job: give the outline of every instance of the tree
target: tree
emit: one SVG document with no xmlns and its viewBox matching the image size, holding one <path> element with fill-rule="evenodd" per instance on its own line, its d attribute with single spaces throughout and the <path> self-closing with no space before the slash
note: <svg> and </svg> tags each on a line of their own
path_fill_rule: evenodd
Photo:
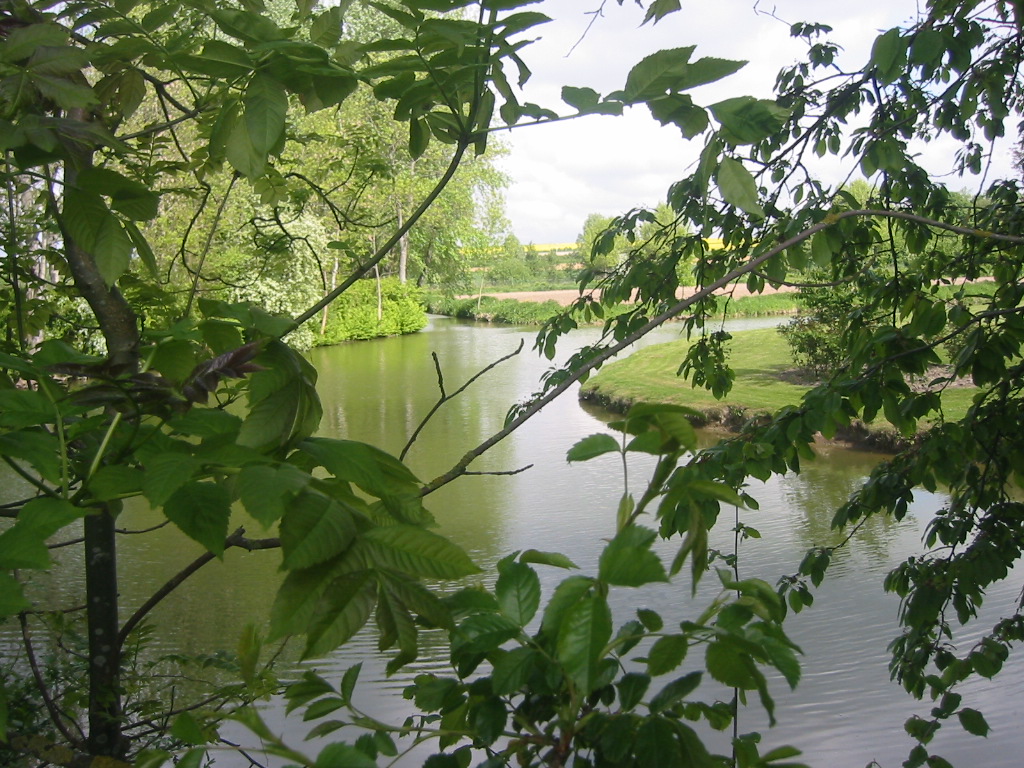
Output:
<svg viewBox="0 0 1024 768">
<path fill-rule="evenodd" d="M 24 626 L 28 684 L 49 717 L 40 734 L 9 731 L 6 695 L 0 697 L 0 741 L 14 751 L 72 765 L 140 758 L 150 716 L 125 709 L 125 691 L 135 685 L 126 653 L 133 632 L 173 585 L 229 547 L 281 548 L 288 577 L 279 598 L 274 633 L 306 635 L 311 655 L 339 645 L 375 613 L 384 630 L 383 647 L 400 646 L 396 665 L 415 657 L 414 613 L 447 625 L 449 613 L 418 578 L 450 578 L 476 570 L 461 550 L 430 531 L 419 483 L 398 460 L 362 443 L 312 438 L 320 416 L 313 368 L 283 339 L 378 266 L 440 196 L 470 151 L 484 151 L 494 102 L 489 86 L 514 49 L 510 40 L 544 19 L 487 12 L 475 20 L 430 18 L 414 4 L 386 9 L 411 37 L 379 38 L 362 48 L 341 37 L 343 7 L 277 9 L 92 2 L 59 5 L 12 2 L 1 5 L 0 96 L 5 133 L 3 181 L 9 200 L 19 195 L 50 237 L 30 239 L 6 206 L 3 279 L 11 304 L 2 358 L 3 460 L 35 490 L 4 507 L 13 524 L 0 535 L 0 612 Z M 346 125 L 334 123 L 334 135 L 312 137 L 296 111 L 336 113 L 356 90 L 372 84 L 407 128 L 410 157 L 417 159 L 440 141 L 448 147 L 445 167 L 371 254 L 357 253 L 352 271 L 321 299 L 285 318 L 253 303 L 201 295 L 203 281 L 231 266 L 227 248 L 208 260 L 233 188 L 249 185 L 269 205 L 288 197 L 306 208 L 267 215 L 259 233 L 312 244 L 322 209 L 344 214 L 345 204 L 289 172 L 289 152 L 311 138 L 338 147 Z M 48 538 L 78 524 L 85 530 L 85 685 L 51 687 L 29 640 L 40 616 L 67 606 L 36 606 L 20 574 L 49 567 Z M 209 551 L 141 606 L 118 605 L 117 517 L 125 498 L 143 498 Z M 174 187 L 217 204 L 190 263 L 184 262 L 196 216 L 176 232 L 180 246 L 157 253 L 144 230 Z M 33 344 L 39 295 L 50 309 L 66 294 L 83 305 L 99 355 L 79 337 Z M 162 316 L 150 311 L 174 252 L 189 278 Z M 255 540 L 227 525 L 235 501 L 278 535 Z M 275 263 L 281 285 L 309 275 L 289 247 L 290 260 Z M 224 703 L 262 695 L 266 683 L 247 659 L 247 693 L 225 696 Z M 174 732 L 179 742 L 191 742 L 195 717 L 190 704 L 179 710 Z M 345 192 L 358 201 L 362 178 L 357 172 Z M 36 267 L 44 253 L 58 278 Z M 171 738 L 168 720 L 156 732 Z"/>
<path fill-rule="evenodd" d="M 87 683 L 66 698 L 31 664 L 26 687 L 3 681 L 10 693 L 34 689 L 46 714 L 39 741 L 0 722 L 0 740 L 18 752 L 73 765 L 133 759 L 150 766 L 168 761 L 169 751 L 136 754 L 149 722 L 174 723 L 165 735 L 185 765 L 198 765 L 222 713 L 188 709 L 150 721 L 124 709 L 125 641 L 174 582 L 120 621 L 117 594 L 117 514 L 125 498 L 142 497 L 209 551 L 183 568 L 178 580 L 230 547 L 281 548 L 286 577 L 275 606 L 271 635 L 302 634 L 310 657 L 339 646 L 373 616 L 397 667 L 415 657 L 417 620 L 448 630 L 453 673 L 423 677 L 410 693 L 424 715 L 397 726 L 348 717 L 375 732 L 354 744 L 335 740 L 315 761 L 280 743 L 252 709 L 232 710 L 271 750 L 300 765 L 364 764 L 391 750 L 390 732 L 437 738 L 440 765 L 462 765 L 479 748 L 491 765 L 577 762 L 765 766 L 790 760 L 791 747 L 759 754 L 756 737 L 733 736 L 731 755 L 712 755 L 684 718 L 736 729 L 739 707 L 752 692 L 772 716 L 767 669 L 795 686 L 800 669 L 784 628 L 785 612 L 808 606 L 833 552 L 817 548 L 777 587 L 721 569 L 721 592 L 677 631 L 650 611 L 614 630 L 606 593 L 669 579 L 687 565 L 695 585 L 709 569 L 708 531 L 725 508 L 756 504 L 744 489 L 747 478 L 800 470 L 816 433 L 880 415 L 909 436 L 926 417 L 933 423 L 912 447 L 883 464 L 835 517 L 853 529 L 869 515 L 904 515 L 915 488 L 949 490 L 928 532 L 928 551 L 895 569 L 886 586 L 903 598 L 903 633 L 893 644 L 892 672 L 912 694 L 936 698 L 931 720 L 910 719 L 906 730 L 920 741 L 908 764 L 944 764 L 926 748 L 937 728 L 954 715 L 969 733 L 987 733 L 984 715 L 963 703 L 957 686 L 972 675 L 994 676 L 1024 632 L 1019 612 L 991 627 L 965 652 L 952 646 L 993 580 L 1003 578 L 1021 553 L 1021 505 L 1009 491 L 1021 465 L 1021 210 L 1017 180 L 996 180 L 963 218 L 948 192 L 914 161 L 912 139 L 952 135 L 963 147 L 956 160 L 966 172 L 981 167 L 985 147 L 1021 112 L 1019 24 L 1015 5 L 935 1 L 914 24 L 881 33 L 863 70 L 837 74 L 828 28 L 800 23 L 792 33 L 808 43 L 807 60 L 782 73 L 774 98 L 737 97 L 700 107 L 687 91 L 736 72 L 743 63 L 695 57 L 693 47 L 661 51 L 639 62 L 615 94 L 565 87 L 566 115 L 521 100 L 509 76 L 528 77 L 520 35 L 546 20 L 529 3 L 414 0 L 374 6 L 398 23 L 401 34 L 354 46 L 339 35 L 345 6 L 301 7 L 289 23 L 257 7 L 81 3 L 6 3 L 0 45 L 0 104 L 6 131 L 5 189 L 39 199 L 45 248 L 6 219 L 4 280 L 13 312 L 2 357 L 0 454 L 34 490 L 2 511 L 15 522 L 0 535 L 0 610 L 30 630 L 38 616 L 21 574 L 48 567 L 47 539 L 80 522 L 84 530 Z M 425 215 L 471 150 L 485 151 L 495 113 L 507 126 L 613 112 L 640 104 L 704 145 L 696 171 L 670 188 L 671 222 L 638 210 L 615 219 L 615 227 L 631 244 L 642 232 L 645 244 L 609 273 L 585 272 L 581 288 L 601 284 L 601 303 L 588 294 L 544 329 L 537 345 L 551 357 L 560 334 L 617 302 L 638 298 L 636 305 L 607 321 L 605 339 L 549 374 L 538 397 L 511 410 L 504 428 L 439 477 L 422 484 L 396 459 L 360 442 L 312 437 L 319 418 L 314 369 L 282 339 L 372 271 Z M 663 321 L 685 313 L 688 329 L 702 334 L 680 369 L 695 382 L 723 392 L 731 379 L 722 334 L 702 332 L 715 310 L 711 292 L 741 278 L 752 288 L 784 281 L 811 261 L 856 284 L 868 309 L 886 324 L 844 335 L 848 364 L 795 407 L 699 453 L 685 409 L 641 405 L 613 427 L 623 436 L 594 435 L 571 448 L 573 462 L 616 451 L 655 456 L 650 482 L 638 499 L 625 492 L 617 504 L 618 529 L 592 574 L 564 579 L 544 607 L 539 632 L 525 631 L 541 604 L 535 565 L 572 568 L 563 556 L 531 549 L 503 560 L 494 590 L 465 590 L 444 601 L 417 580 L 454 578 L 475 571 L 467 555 L 431 531 L 423 498 L 467 472 L 472 461 L 620 349 Z M 137 286 L 152 286 L 158 261 L 139 224 L 157 216 L 164 180 L 193 185 L 194 163 L 230 169 L 231 183 L 275 188 L 299 106 L 314 112 L 342 105 L 364 83 L 408 129 L 410 156 L 420 158 L 434 141 L 450 147 L 449 163 L 419 203 L 336 287 L 292 319 L 274 316 L 255 304 L 187 298 L 179 315 L 140 328 Z M 103 338 L 102 356 L 56 338 L 29 346 L 28 288 L 84 301 Z M 964 341 L 949 377 L 973 379 L 981 392 L 964 420 L 944 421 L 939 393 L 907 384 L 936 360 L 935 347 L 954 337 Z M 866 209 L 810 174 L 805 154 L 845 155 L 877 183 L 879 204 Z M 350 707 L 356 669 L 336 687 L 310 673 L 285 693 L 311 719 Z M 258 664 L 260 637 L 243 637 L 237 703 L 278 685 Z M 867 273 L 860 255 L 900 235 L 911 260 Z M 277 525 L 279 536 L 257 539 L 227 526 L 236 499 L 258 524 Z M 669 679 L 692 649 L 710 678 L 734 690 L 731 702 L 706 689 L 702 670 Z M 679 266 L 690 260 L 699 285 L 694 297 L 678 301 Z M 44 248 L 60 275 L 56 288 L 42 281 L 32 256 Z M 682 538 L 668 568 L 651 549 L 656 535 Z M 953 254 L 927 246 L 939 230 L 963 236 Z M 979 300 L 961 282 L 992 275 L 994 292 Z M 653 0 L 646 17 L 655 22 L 680 8 L 676 0 Z M 150 98 L 159 117 L 135 127 L 130 118 Z M 180 151 L 184 126 L 202 139 L 199 155 Z M 726 250 L 709 254 L 705 238 L 721 232 Z M 943 281 L 958 285 L 949 300 L 936 289 Z M 428 15 L 466 7 L 467 18 Z"/>
</svg>

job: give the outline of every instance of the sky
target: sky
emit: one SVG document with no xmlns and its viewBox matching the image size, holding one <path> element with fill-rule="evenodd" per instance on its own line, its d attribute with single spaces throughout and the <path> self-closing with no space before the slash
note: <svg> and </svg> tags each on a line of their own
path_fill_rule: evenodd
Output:
<svg viewBox="0 0 1024 768">
<path fill-rule="evenodd" d="M 534 74 L 525 87 L 525 99 L 567 114 L 573 111 L 560 100 L 561 85 L 586 86 L 605 94 L 621 88 L 632 65 L 656 50 L 697 45 L 693 58 L 709 56 L 749 62 L 742 70 L 724 80 L 690 91 L 696 103 L 704 105 L 739 94 L 768 98 L 779 69 L 798 60 L 804 48 L 789 37 L 789 23 L 812 20 L 834 27 L 830 37 L 843 48 L 841 62 L 864 62 L 878 33 L 916 16 L 915 0 L 810 1 L 804 0 L 683 0 L 683 10 L 665 17 L 659 24 L 640 27 L 644 12 L 631 0 L 605 0 L 602 15 L 588 14 L 602 6 L 601 0 L 545 0 L 528 8 L 548 14 L 554 21 L 534 28 L 540 39 L 521 52 Z M 588 214 L 616 215 L 638 206 L 653 207 L 664 198 L 669 185 L 686 174 L 702 146 L 702 140 L 686 141 L 675 126 L 662 127 L 643 106 L 629 108 L 622 117 L 593 116 L 549 125 L 531 126 L 498 133 L 511 149 L 497 164 L 510 177 L 506 210 L 512 230 L 523 243 L 558 243 L 575 241 Z M 939 145 L 922 150 L 946 165 L 951 157 L 951 147 Z M 842 179 L 838 160 L 820 171 Z"/>
</svg>

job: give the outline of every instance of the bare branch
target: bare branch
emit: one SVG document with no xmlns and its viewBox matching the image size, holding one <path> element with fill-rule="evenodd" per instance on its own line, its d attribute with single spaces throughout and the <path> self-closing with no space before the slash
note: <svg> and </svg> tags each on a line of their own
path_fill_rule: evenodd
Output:
<svg viewBox="0 0 1024 768">
<path fill-rule="evenodd" d="M 69 743 L 76 749 L 84 749 L 82 741 L 73 734 L 64 722 L 64 715 L 59 709 L 48 691 L 36 658 L 32 642 L 26 614 L 23 612 L 18 615 L 23 644 L 36 687 L 53 724 Z"/>
<path fill-rule="evenodd" d="M 151 610 L 193 574 L 216 557 L 213 553 L 205 552 L 172 577 L 142 604 L 123 625 L 118 635 L 118 642 L 122 647 L 131 632 Z M 280 547 L 280 539 L 274 538 L 253 540 L 244 537 L 244 528 L 239 528 L 225 540 L 225 548 L 238 547 L 251 551 L 276 548 Z"/>
<path fill-rule="evenodd" d="M 441 407 L 447 402 L 453 399 L 463 392 L 482 376 L 502 363 L 519 354 L 524 347 L 525 340 L 521 340 L 519 346 L 512 352 L 490 363 L 471 377 L 460 387 L 450 395 L 446 394 L 441 366 L 436 352 L 431 352 L 437 374 L 440 397 L 413 432 L 400 454 L 398 459 L 403 460 L 425 426 Z"/>
<path fill-rule="evenodd" d="M 325 307 L 341 295 L 359 279 L 370 272 L 385 257 L 431 206 L 453 177 L 460 165 L 468 147 L 467 140 L 460 140 L 450 162 L 444 173 L 430 192 L 408 218 L 376 252 L 371 259 L 354 272 L 336 288 L 328 293 L 314 305 L 293 320 L 297 326 L 315 316 Z"/>
</svg>

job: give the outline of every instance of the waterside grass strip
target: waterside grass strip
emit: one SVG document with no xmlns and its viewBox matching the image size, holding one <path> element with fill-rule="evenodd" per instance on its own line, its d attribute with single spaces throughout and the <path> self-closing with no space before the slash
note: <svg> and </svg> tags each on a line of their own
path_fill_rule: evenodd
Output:
<svg viewBox="0 0 1024 768">
<path fill-rule="evenodd" d="M 728 343 L 729 361 L 735 375 L 733 387 L 724 400 L 717 400 L 709 390 L 694 387 L 676 375 L 691 342 L 684 340 L 655 345 L 639 350 L 628 357 L 605 365 L 598 374 L 586 382 L 580 390 L 581 400 L 597 403 L 615 412 L 623 412 L 637 402 L 685 405 L 700 411 L 706 418 L 700 426 L 707 425 L 738 429 L 751 418 L 773 413 L 788 405 L 798 405 L 810 385 L 796 383 L 788 346 L 775 328 L 735 332 Z M 875 449 L 891 450 L 907 442 L 886 423 L 855 424 L 837 436 L 837 440 Z M 946 419 L 959 419 L 964 415 L 976 391 L 973 387 L 946 390 L 941 397 Z"/>
</svg>

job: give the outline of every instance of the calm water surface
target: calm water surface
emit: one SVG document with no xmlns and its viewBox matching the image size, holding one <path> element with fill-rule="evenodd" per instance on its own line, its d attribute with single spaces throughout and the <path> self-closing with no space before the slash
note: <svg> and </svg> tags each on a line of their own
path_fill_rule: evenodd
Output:
<svg viewBox="0 0 1024 768">
<path fill-rule="evenodd" d="M 901 725 L 912 712 L 927 717 L 931 704 L 913 701 L 888 679 L 886 645 L 895 633 L 898 601 L 880 592 L 884 573 L 920 547 L 921 531 L 939 500 L 923 494 L 904 522 L 873 520 L 849 547 L 837 553 L 828 579 L 816 593 L 815 606 L 788 620 L 789 635 L 804 649 L 802 682 L 794 694 L 781 681 L 773 685 L 779 726 L 764 732 L 762 743 L 769 747 L 789 743 L 804 749 L 804 761 L 817 766 L 899 766 L 912 746 Z M 537 389 L 540 375 L 552 365 L 530 350 L 534 332 L 435 318 L 426 331 L 411 336 L 350 344 L 313 352 L 325 412 L 321 434 L 367 441 L 397 454 L 439 394 L 431 352 L 438 356 L 449 393 L 489 363 L 527 341 L 522 354 L 485 375 L 463 396 L 445 406 L 422 432 L 408 456 L 409 465 L 425 481 L 447 470 L 469 449 L 500 428 L 509 406 Z M 564 454 L 577 439 L 604 429 L 602 413 L 582 407 L 571 392 L 470 466 L 480 472 L 533 468 L 514 476 L 467 476 L 430 496 L 427 503 L 444 533 L 465 548 L 484 569 L 509 552 L 530 547 L 564 552 L 587 572 L 594 572 L 603 540 L 613 534 L 616 503 L 624 483 L 617 456 L 568 466 Z M 837 542 L 828 525 L 833 511 L 878 461 L 875 455 L 833 448 L 799 476 L 776 479 L 750 489 L 762 508 L 741 513 L 743 522 L 760 530 L 762 539 L 745 541 L 740 550 L 742 575 L 775 582 L 780 574 L 793 573 L 807 547 Z M 154 612 L 153 622 L 166 629 L 167 650 L 195 652 L 234 647 L 240 629 L 249 621 L 265 622 L 279 578 L 276 553 L 229 551 L 223 563 L 208 564 Z M 964 704 L 983 710 L 993 730 L 987 740 L 969 736 L 950 723 L 932 748 L 960 766 L 1018 767 L 1024 746 L 1020 725 L 1024 675 L 1009 669 L 994 684 L 983 681 L 963 687 Z M 366 630 L 336 655 L 313 665 L 335 680 L 351 663 L 364 663 L 355 702 L 366 711 L 397 723 L 408 714 L 400 692 L 412 676 L 424 670 L 447 672 L 440 638 L 424 636 L 421 660 L 390 679 L 376 655 L 374 633 Z M 168 528 L 154 535 L 127 537 L 123 545 L 124 614 L 199 553 L 199 547 Z M 712 592 L 705 588 L 692 603 L 688 584 L 621 591 L 615 619 L 625 621 L 640 603 L 659 610 L 670 621 L 698 613 Z M 984 612 L 987 624 L 1013 612 L 1020 590 L 1016 583 L 991 591 Z M 285 719 L 279 702 L 268 704 L 265 717 L 297 747 L 308 728 L 295 717 Z M 82 587 L 66 577 L 45 587 L 66 602 Z M 125 525 L 143 528 L 154 516 L 140 506 L 126 511 Z M 756 706 L 741 715 L 741 731 L 767 728 Z M 731 549 L 728 520 L 711 545 Z M 676 339 L 679 330 L 667 327 L 644 343 Z M 597 331 L 583 329 L 571 338 L 578 345 L 594 340 Z M 631 467 L 633 491 L 641 490 L 643 463 Z M 546 594 L 565 573 L 543 573 Z M 247 765 L 245 761 L 224 757 L 217 766 Z M 765 324 L 764 320 L 733 324 L 732 330 Z M 78 552 L 60 549 L 61 558 L 73 562 Z M 418 765 L 423 755 L 404 764 Z"/>
</svg>

